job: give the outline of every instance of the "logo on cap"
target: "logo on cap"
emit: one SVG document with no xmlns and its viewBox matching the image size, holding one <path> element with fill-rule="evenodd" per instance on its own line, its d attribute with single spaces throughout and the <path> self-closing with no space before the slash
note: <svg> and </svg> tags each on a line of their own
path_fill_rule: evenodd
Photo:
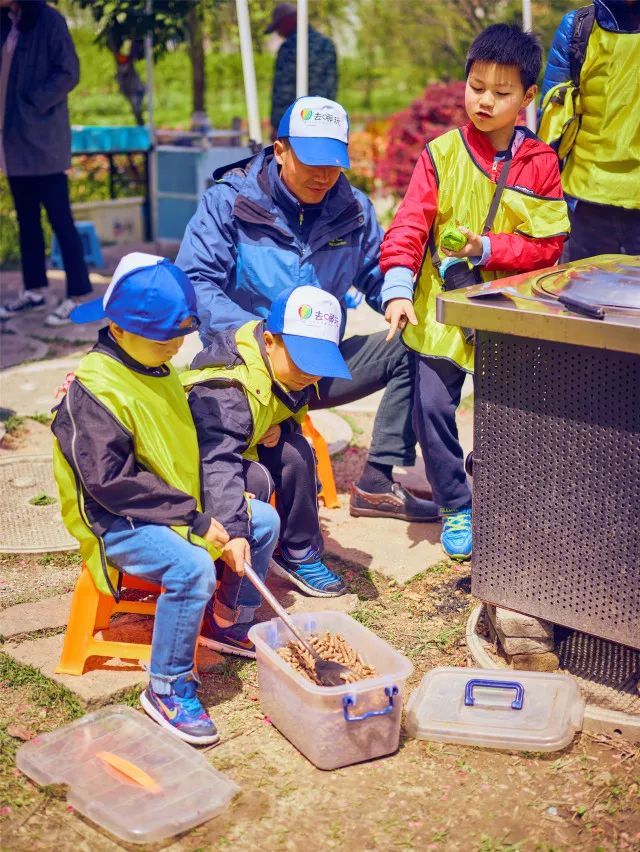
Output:
<svg viewBox="0 0 640 852">
<path fill-rule="evenodd" d="M 303 121 L 310 121 L 313 116 L 313 110 L 309 109 L 305 109 L 303 108 L 300 112 L 301 118 L 302 116 Z"/>
<path fill-rule="evenodd" d="M 310 319 L 313 313 L 313 310 L 311 306 L 307 304 L 303 304 L 298 308 L 298 313 L 301 319 L 306 320 Z"/>
</svg>

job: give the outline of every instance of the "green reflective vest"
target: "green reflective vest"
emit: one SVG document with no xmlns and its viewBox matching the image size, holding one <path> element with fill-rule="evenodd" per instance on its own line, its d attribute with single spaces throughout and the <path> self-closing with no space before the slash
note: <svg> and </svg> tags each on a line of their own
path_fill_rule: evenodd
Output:
<svg viewBox="0 0 640 852">
<path fill-rule="evenodd" d="M 475 233 L 481 233 L 496 187 L 490 176 L 484 173 L 473 160 L 459 131 L 453 130 L 428 143 L 431 158 L 441 179 L 438 190 L 438 208 L 431 230 L 437 247 L 440 243 L 440 234 L 448 224 L 456 224 L 456 219 L 462 222 Z M 442 292 L 441 278 L 427 250 L 421 273 L 416 283 L 414 302 L 418 325 L 407 324 L 403 333 L 404 342 L 417 353 L 451 360 L 467 372 L 473 372 L 474 346 L 466 342 L 461 327 L 441 324 L 436 319 L 436 296 Z M 545 238 L 569 232 L 569 225 L 565 200 L 538 196 L 506 185 L 491 230 L 496 233 L 518 233 L 531 238 Z M 483 280 L 491 280 L 513 274 L 509 272 L 481 271 Z"/>
<path fill-rule="evenodd" d="M 618 33 L 602 29 L 595 21 L 593 26 L 580 76 L 579 94 L 576 107 L 581 116 L 580 125 L 562 173 L 563 189 L 568 195 L 591 202 L 640 210 L 640 62 L 637 55 L 640 50 L 640 35 L 636 33 Z"/>
<path fill-rule="evenodd" d="M 243 363 L 235 367 L 214 366 L 184 372 L 179 376 L 187 391 L 194 385 L 214 381 L 223 384 L 239 384 L 245 392 L 253 421 L 252 432 L 248 439 L 248 446 L 242 456 L 249 460 L 258 460 L 257 445 L 270 426 L 278 424 L 292 417 L 299 423 L 302 423 L 309 407 L 305 406 L 297 412 L 293 412 L 273 393 L 272 386 L 273 379 L 265 363 L 255 335 L 256 326 L 262 321 L 251 321 L 236 329 L 235 334 L 236 345 Z"/>
<path fill-rule="evenodd" d="M 169 374 L 163 377 L 151 376 L 136 372 L 109 355 L 92 351 L 80 361 L 75 377 L 115 418 L 131 434 L 138 464 L 172 486 L 193 497 L 200 511 L 200 463 L 196 432 L 187 399 L 175 369 L 169 364 Z M 107 562 L 103 540 L 92 531 L 84 506 L 84 491 L 81 482 L 76 483 L 76 474 L 64 456 L 56 439 L 53 454 L 54 472 L 58 486 L 63 521 L 70 534 L 79 541 L 81 555 L 99 590 L 118 597 L 119 572 Z M 194 544 L 205 547 L 214 559 L 219 557 L 221 551 L 193 533 L 188 526 L 174 526 L 173 530 Z M 67 398 L 68 410 L 75 430 L 73 406 Z"/>
</svg>

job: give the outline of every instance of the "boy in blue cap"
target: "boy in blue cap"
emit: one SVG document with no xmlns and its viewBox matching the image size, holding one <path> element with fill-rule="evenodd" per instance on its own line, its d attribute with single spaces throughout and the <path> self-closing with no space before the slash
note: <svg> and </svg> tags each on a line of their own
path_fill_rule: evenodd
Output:
<svg viewBox="0 0 640 852">
<path fill-rule="evenodd" d="M 154 581 L 165 588 L 157 603 L 152 643 L 149 685 L 140 697 L 143 708 L 158 723 L 191 744 L 210 744 L 220 739 L 215 726 L 195 694 L 199 681 L 194 666 L 194 653 L 205 606 L 215 588 L 215 558 L 227 559 L 233 570 L 240 570 L 228 552 L 229 537 L 222 524 L 201 506 L 197 435 L 184 392 L 170 358 L 178 352 L 186 334 L 199 326 L 194 289 L 184 272 L 163 258 L 135 252 L 122 258 L 104 297 L 77 307 L 70 316 L 76 323 L 108 318 L 93 350 L 81 360 L 64 399 L 57 408 L 52 426 L 55 437 L 54 466 L 64 523 L 71 534 L 78 539 L 83 560 L 100 592 L 119 598 L 122 572 Z M 270 506 L 252 501 L 253 558 L 268 563 L 278 532 L 278 517 Z"/>
<path fill-rule="evenodd" d="M 341 316 L 338 299 L 318 287 L 304 285 L 283 290 L 273 302 L 267 320 L 251 320 L 235 330 L 214 335 L 212 343 L 194 359 L 191 371 L 182 374 L 198 435 L 202 464 L 203 507 L 222 522 L 231 539 L 227 548 L 235 552 L 238 566 L 248 551 L 250 516 L 247 491 L 267 502 L 274 490 L 282 530 L 271 568 L 311 596 L 334 597 L 345 593 L 345 583 L 322 562 L 323 542 L 318 515 L 315 454 L 299 428 L 306 415 L 311 388 L 324 376 L 350 380 L 350 372 L 338 348 Z M 253 644 L 246 638 L 260 599 L 253 586 L 225 566 L 217 594 L 205 614 L 201 642 L 221 652 L 255 656 Z"/>
</svg>

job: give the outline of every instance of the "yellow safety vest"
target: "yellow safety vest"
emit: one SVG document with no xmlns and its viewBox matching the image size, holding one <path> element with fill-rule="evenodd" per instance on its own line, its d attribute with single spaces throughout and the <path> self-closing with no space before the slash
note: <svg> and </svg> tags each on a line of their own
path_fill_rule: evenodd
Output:
<svg viewBox="0 0 640 852">
<path fill-rule="evenodd" d="M 224 384 L 239 384 L 243 389 L 247 398 L 253 422 L 253 430 L 243 457 L 249 460 L 258 460 L 257 445 L 270 426 L 278 424 L 292 417 L 299 423 L 303 422 L 308 410 L 308 405 L 295 412 L 291 411 L 272 391 L 272 378 L 266 366 L 255 335 L 256 326 L 262 321 L 251 321 L 236 329 L 235 334 L 236 347 L 244 363 L 231 368 L 214 366 L 188 371 L 181 374 L 180 378 L 188 393 L 193 385 L 214 381 Z"/>
<path fill-rule="evenodd" d="M 460 130 L 451 130 L 428 144 L 430 155 L 440 178 L 437 211 L 432 227 L 435 245 L 439 247 L 441 231 L 450 223 L 460 222 L 476 233 L 481 233 L 497 186 L 468 151 Z M 417 353 L 451 360 L 467 372 L 473 372 L 473 344 L 466 343 L 461 327 L 442 324 L 436 320 L 436 296 L 442 292 L 442 282 L 427 250 L 422 270 L 415 287 L 414 304 L 418 325 L 407 325 L 403 333 L 404 342 Z M 534 195 L 510 186 L 505 186 L 491 231 L 497 233 L 517 233 L 534 238 L 545 238 L 569 232 L 569 225 L 565 200 Z M 512 274 L 507 272 L 480 272 L 484 281 Z"/>
<path fill-rule="evenodd" d="M 162 377 L 146 375 L 130 369 L 110 355 L 92 351 L 80 361 L 75 377 L 116 419 L 133 437 L 136 460 L 141 466 L 172 486 L 193 497 L 200 511 L 200 460 L 195 427 L 183 388 L 175 369 L 169 364 L 169 374 Z M 53 454 L 54 471 L 58 486 L 63 521 L 70 534 L 79 541 L 81 555 L 99 590 L 118 598 L 120 575 L 116 568 L 108 564 L 103 541 L 92 530 L 85 511 L 82 483 L 77 484 L 74 472 L 64 456 L 56 439 Z M 214 560 L 220 556 L 220 550 L 192 532 L 188 526 L 173 526 L 173 530 L 192 543 L 206 548 Z M 72 422 L 74 415 L 72 405 L 66 400 Z"/>
<path fill-rule="evenodd" d="M 640 210 L 640 62 L 637 57 L 640 50 L 640 34 L 612 32 L 601 28 L 596 21 L 593 26 L 580 76 L 579 93 L 576 108 L 581 115 L 580 125 L 562 173 L 563 189 L 568 195 L 591 202 Z"/>
</svg>

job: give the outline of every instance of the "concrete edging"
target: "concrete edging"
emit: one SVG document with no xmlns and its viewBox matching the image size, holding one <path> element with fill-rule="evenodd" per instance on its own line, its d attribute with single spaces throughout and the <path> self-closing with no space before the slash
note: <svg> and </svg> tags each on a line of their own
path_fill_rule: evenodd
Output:
<svg viewBox="0 0 640 852">
<path fill-rule="evenodd" d="M 640 742 L 640 716 L 606 709 L 587 703 L 584 713 L 582 731 L 595 733 L 602 732 L 613 735 L 619 735 L 632 742 Z M 469 653 L 475 665 L 481 668 L 495 670 L 496 662 L 486 651 L 481 640 L 476 631 L 477 625 L 484 607 L 481 603 L 472 612 L 467 621 L 466 630 L 466 642 Z"/>
</svg>

